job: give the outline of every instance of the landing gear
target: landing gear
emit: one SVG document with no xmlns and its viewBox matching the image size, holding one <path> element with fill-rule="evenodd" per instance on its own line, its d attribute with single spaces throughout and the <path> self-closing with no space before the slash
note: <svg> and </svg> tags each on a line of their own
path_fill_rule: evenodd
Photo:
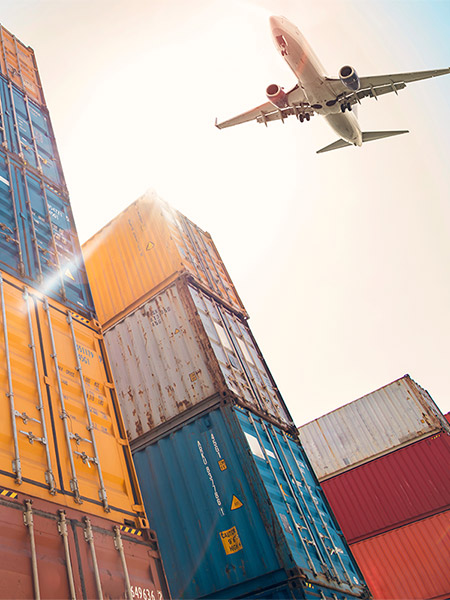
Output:
<svg viewBox="0 0 450 600">
<path fill-rule="evenodd" d="M 343 103 L 341 106 L 341 110 L 344 114 L 345 110 L 352 111 L 352 107 L 350 102 L 346 103 Z"/>
<path fill-rule="evenodd" d="M 299 121 L 302 123 L 305 121 L 303 120 L 310 121 L 311 116 L 310 113 L 306 112 L 307 113 L 300 113 L 298 116 Z"/>
</svg>

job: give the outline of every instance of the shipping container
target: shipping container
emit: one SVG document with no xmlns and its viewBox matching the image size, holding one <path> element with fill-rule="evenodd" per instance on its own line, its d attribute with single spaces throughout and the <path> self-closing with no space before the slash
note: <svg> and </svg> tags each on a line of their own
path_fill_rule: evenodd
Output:
<svg viewBox="0 0 450 600">
<path fill-rule="evenodd" d="M 12 159 L 11 155 L 0 150 L 0 269 L 27 283 L 86 317 L 91 318 L 94 313 L 93 303 L 71 210 L 68 198 L 38 175 Z"/>
<path fill-rule="evenodd" d="M 66 189 L 55 139 L 47 109 L 33 101 L 10 81 L 0 75 L 0 122 L 1 128 L 0 133 L 1 147 L 15 155 L 15 160 L 44 177 L 51 184 L 58 187 L 65 193 Z"/>
<path fill-rule="evenodd" d="M 209 598 L 270 597 L 276 588 L 285 597 L 305 598 L 308 590 L 316 591 L 318 597 L 366 597 L 367 591 L 360 573 L 298 441 L 283 430 L 225 399 L 219 400 L 219 404 L 168 432 L 143 445 L 142 438 L 133 442 L 134 458 L 150 523 L 157 533 L 169 585 L 174 598 Z M 298 596 L 288 596 L 289 581 L 298 584 Z"/>
<path fill-rule="evenodd" d="M 7 30 L 0 25 L 0 38 L 1 42 L 0 63 L 0 70 L 3 75 L 10 80 L 36 102 L 44 106 L 45 104 L 43 93 L 33 49 L 26 46 Z"/>
<path fill-rule="evenodd" d="M 367 395 L 306 424 L 299 428 L 300 438 L 319 480 L 323 480 L 425 437 L 435 434 L 442 430 L 450 433 L 449 425 L 429 394 L 407 375 Z"/>
<path fill-rule="evenodd" d="M 430 515 L 450 509 L 450 435 L 444 431 L 380 457 L 322 482 L 322 488 L 341 527 L 348 542 L 352 543 Z"/>
<path fill-rule="evenodd" d="M 210 235 L 202 230 L 183 215 L 169 206 L 154 193 L 148 192 L 120 214 L 83 245 L 83 251 L 99 320 L 105 329 L 146 301 L 182 274 L 188 274 L 201 286 L 235 311 L 246 317 L 246 312 Z"/>
<path fill-rule="evenodd" d="M 181 416 L 185 411 L 218 394 L 233 395 L 243 403 L 289 427 L 294 425 L 246 322 L 212 297 L 193 285 L 184 277 L 180 277 L 168 288 L 114 325 L 104 334 L 121 407 L 129 438 L 133 440 L 176 417 Z"/>
<path fill-rule="evenodd" d="M 149 600 L 159 600 L 170 597 L 157 542 L 154 533 L 115 523 L 91 514 L 69 508 L 64 509 L 42 499 L 0 488 L 0 598 L 42 598 L 59 600 L 65 598 L 97 599 L 102 598 L 139 598 Z"/>
<path fill-rule="evenodd" d="M 450 512 L 446 511 L 430 517 L 351 545 L 352 551 L 376 600 L 394 599 L 399 600 L 449 600 L 450 593 Z"/>
<path fill-rule="evenodd" d="M 75 508 L 82 503 L 85 511 L 116 520 L 130 519 L 145 525 L 145 515 L 124 427 L 107 360 L 103 339 L 99 327 L 61 305 L 24 286 L 21 282 L 0 274 L 1 325 L 0 330 L 0 387 L 4 400 L 2 417 L 0 421 L 0 486 Z"/>
</svg>

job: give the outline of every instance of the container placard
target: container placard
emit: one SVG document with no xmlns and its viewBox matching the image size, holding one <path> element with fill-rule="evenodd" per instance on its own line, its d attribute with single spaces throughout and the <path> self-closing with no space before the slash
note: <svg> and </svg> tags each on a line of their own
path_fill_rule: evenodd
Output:
<svg viewBox="0 0 450 600">
<path fill-rule="evenodd" d="M 235 553 L 243 549 L 243 547 L 236 528 L 234 525 L 231 529 L 224 531 L 220 532 L 220 536 L 226 553 L 227 555 Z"/>
</svg>

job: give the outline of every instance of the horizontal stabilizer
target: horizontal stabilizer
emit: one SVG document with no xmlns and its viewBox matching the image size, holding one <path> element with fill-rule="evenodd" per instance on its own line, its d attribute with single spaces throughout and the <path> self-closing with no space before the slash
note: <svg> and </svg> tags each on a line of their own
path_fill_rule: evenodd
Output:
<svg viewBox="0 0 450 600">
<path fill-rule="evenodd" d="M 398 130 L 396 131 L 386 131 L 362 132 L 362 139 L 363 143 L 393 136 L 399 135 L 410 132 L 407 130 Z M 352 145 L 341 138 L 335 142 L 317 151 L 317 153 L 321 153 L 341 148 Z"/>
<path fill-rule="evenodd" d="M 321 153 L 345 147 L 351 145 L 350 143 L 342 139 L 339 139 L 333 143 L 317 151 L 317 153 Z"/>
<path fill-rule="evenodd" d="M 362 132 L 362 139 L 363 143 L 366 142 L 384 138 L 388 137 L 395 136 L 402 134 L 409 133 L 409 130 L 399 130 L 395 131 L 389 131 L 367 132 Z"/>
</svg>

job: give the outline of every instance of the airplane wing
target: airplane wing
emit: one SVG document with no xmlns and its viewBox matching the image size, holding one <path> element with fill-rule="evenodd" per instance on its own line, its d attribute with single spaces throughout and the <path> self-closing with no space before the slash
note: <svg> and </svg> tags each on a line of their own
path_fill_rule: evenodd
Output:
<svg viewBox="0 0 450 600">
<path fill-rule="evenodd" d="M 340 79 L 326 78 L 326 81 L 331 84 L 337 99 L 347 99 L 352 105 L 366 97 L 376 97 L 391 92 L 397 93 L 399 90 L 405 88 L 407 83 L 418 81 L 450 73 L 450 68 L 404 73 L 360 77 L 360 88 L 354 92 L 350 90 L 342 83 Z"/>
<path fill-rule="evenodd" d="M 266 123 L 275 120 L 283 120 L 288 116 L 295 115 L 300 119 L 300 115 L 309 119 L 314 113 L 301 87 L 297 85 L 287 93 L 288 105 L 286 108 L 280 109 L 269 101 L 259 106 L 230 119 L 219 123 L 216 121 L 216 126 L 220 129 L 236 125 L 250 121 L 255 120 L 260 123 Z"/>
</svg>

